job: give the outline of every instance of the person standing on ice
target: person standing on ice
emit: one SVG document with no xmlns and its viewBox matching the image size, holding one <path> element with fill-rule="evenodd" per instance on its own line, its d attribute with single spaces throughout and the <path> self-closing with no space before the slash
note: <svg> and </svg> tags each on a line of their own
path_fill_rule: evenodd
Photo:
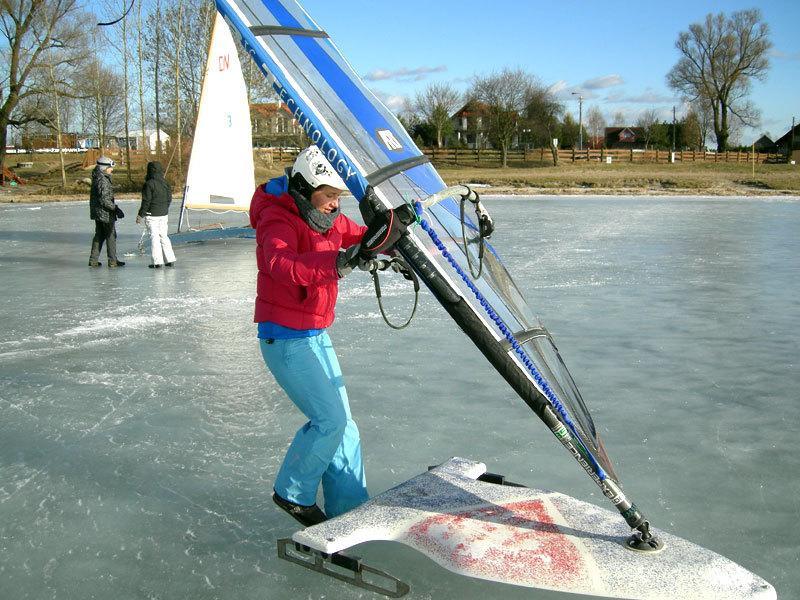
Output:
<svg viewBox="0 0 800 600">
<path fill-rule="evenodd" d="M 157 269 L 163 266 L 173 267 L 176 259 L 168 235 L 168 212 L 172 197 L 171 187 L 165 179 L 163 167 L 159 161 L 153 161 L 147 163 L 146 179 L 142 189 L 142 199 L 136 220 L 137 225 L 144 219 L 150 237 L 152 262 L 148 267 Z"/>
<path fill-rule="evenodd" d="M 271 180 L 257 188 L 250 204 L 250 222 L 256 233 L 258 275 L 255 313 L 261 352 L 266 365 L 289 398 L 309 420 L 295 434 L 274 483 L 273 502 L 307 527 L 352 509 L 368 499 L 358 428 L 352 417 L 339 363 L 326 328 L 333 323 L 339 280 L 356 268 L 370 270 L 373 260 L 365 259 L 359 243 L 367 230 L 339 212 L 340 195 L 347 187 L 315 145 L 300 152 L 286 175 Z M 323 490 L 325 513 L 316 505 L 316 495 L 321 482 Z"/>
<path fill-rule="evenodd" d="M 105 243 L 109 268 L 124 266 L 125 262 L 117 260 L 116 250 L 116 238 L 115 221 L 125 216 L 115 203 L 111 174 L 115 165 L 113 160 L 105 156 L 100 156 L 92 173 L 90 196 L 90 217 L 95 223 L 95 231 L 91 247 L 89 267 L 100 267 L 99 255 Z"/>
</svg>

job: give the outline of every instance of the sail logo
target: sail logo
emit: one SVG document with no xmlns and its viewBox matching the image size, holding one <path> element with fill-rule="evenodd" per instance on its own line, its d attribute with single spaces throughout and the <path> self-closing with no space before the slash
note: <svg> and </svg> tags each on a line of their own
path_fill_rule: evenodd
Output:
<svg viewBox="0 0 800 600">
<path fill-rule="evenodd" d="M 218 69 L 220 72 L 229 69 L 230 65 L 230 58 L 228 54 L 218 56 Z"/>
<path fill-rule="evenodd" d="M 394 151 L 402 150 L 403 148 L 402 144 L 399 142 L 392 131 L 387 129 L 380 129 L 376 131 L 376 133 L 379 139 L 387 149 Z"/>
</svg>

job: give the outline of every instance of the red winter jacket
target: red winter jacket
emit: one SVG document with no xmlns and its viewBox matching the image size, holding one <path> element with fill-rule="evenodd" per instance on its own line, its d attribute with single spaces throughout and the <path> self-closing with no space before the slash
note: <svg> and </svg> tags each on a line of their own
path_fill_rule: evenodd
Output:
<svg viewBox="0 0 800 600">
<path fill-rule="evenodd" d="M 316 232 L 301 218 L 296 204 L 287 191 L 288 179 L 284 176 L 272 180 L 256 189 L 250 205 L 250 222 L 256 233 L 258 274 L 254 322 L 270 322 L 294 329 L 319 329 L 329 327 L 335 318 L 334 310 L 338 293 L 338 276 L 336 261 L 339 250 L 359 242 L 367 229 L 341 214 L 335 219 L 332 228 L 324 234 Z"/>
</svg>

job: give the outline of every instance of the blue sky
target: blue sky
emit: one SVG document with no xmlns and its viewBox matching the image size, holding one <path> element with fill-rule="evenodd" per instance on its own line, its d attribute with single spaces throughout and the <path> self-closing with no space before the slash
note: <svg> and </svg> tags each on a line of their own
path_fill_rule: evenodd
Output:
<svg viewBox="0 0 800 600">
<path fill-rule="evenodd" d="M 670 118 L 673 104 L 681 110 L 681 102 L 665 84 L 665 75 L 679 58 L 674 43 L 679 33 L 709 14 L 759 7 L 770 28 L 773 45 L 770 70 L 766 82 L 755 81 L 751 98 L 762 111 L 762 124 L 755 130 L 743 130 L 740 142 L 747 145 L 766 131 L 775 139 L 790 129 L 792 117 L 800 118 L 800 0 L 750 1 L 613 1 L 564 0 L 560 2 L 495 0 L 405 0 L 399 3 L 380 0 L 299 0 L 312 17 L 324 28 L 366 83 L 394 109 L 402 96 L 412 96 L 431 82 L 446 81 L 465 91 L 472 76 L 507 67 L 526 69 L 552 88 L 578 118 L 578 102 L 573 90 L 584 95 L 584 115 L 591 106 L 598 106 L 608 119 L 621 110 L 632 124 L 641 111 L 654 108 L 665 118 Z"/>
</svg>

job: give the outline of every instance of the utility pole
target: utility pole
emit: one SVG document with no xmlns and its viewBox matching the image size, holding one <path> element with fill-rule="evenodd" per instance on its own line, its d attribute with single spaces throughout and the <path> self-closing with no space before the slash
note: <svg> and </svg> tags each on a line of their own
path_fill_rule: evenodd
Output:
<svg viewBox="0 0 800 600">
<path fill-rule="evenodd" d="M 583 142 L 582 133 L 582 102 L 583 98 L 582 95 L 577 92 L 572 92 L 572 95 L 578 95 L 579 105 L 579 150 L 583 151 L 582 150 L 582 140 Z"/>
<path fill-rule="evenodd" d="M 794 149 L 795 137 L 794 138 L 795 128 L 795 118 L 793 115 L 791 133 L 790 139 L 788 156 L 791 156 Z"/>
</svg>

